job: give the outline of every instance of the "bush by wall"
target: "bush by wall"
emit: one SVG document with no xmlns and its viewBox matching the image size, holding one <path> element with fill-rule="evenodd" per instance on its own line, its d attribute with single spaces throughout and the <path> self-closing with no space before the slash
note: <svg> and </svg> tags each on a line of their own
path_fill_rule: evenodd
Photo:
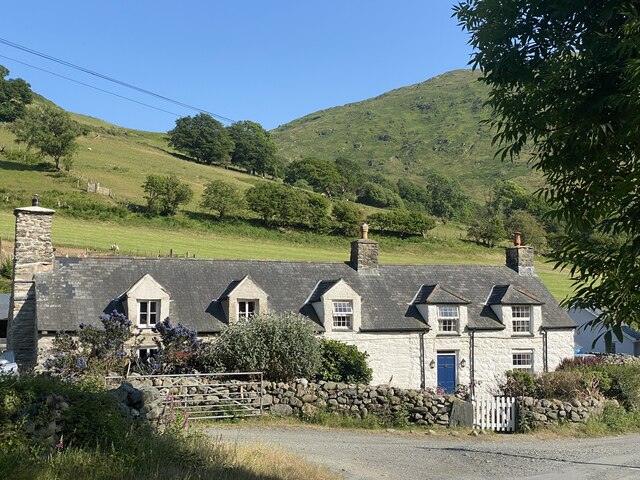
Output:
<svg viewBox="0 0 640 480">
<path fill-rule="evenodd" d="M 368 353 L 359 351 L 355 345 L 349 345 L 339 341 L 330 339 L 323 338 L 321 341 L 322 361 L 318 375 L 319 380 L 350 383 L 361 383 L 368 384 L 372 378 L 372 369 L 368 366 L 367 361 Z"/>
</svg>

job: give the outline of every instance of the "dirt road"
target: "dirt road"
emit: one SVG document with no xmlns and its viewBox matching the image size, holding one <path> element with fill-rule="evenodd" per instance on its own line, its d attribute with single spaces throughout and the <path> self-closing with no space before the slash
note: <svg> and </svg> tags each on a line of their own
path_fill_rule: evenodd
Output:
<svg viewBox="0 0 640 480">
<path fill-rule="evenodd" d="M 326 465 L 348 480 L 381 479 L 397 480 L 440 479 L 472 479 L 605 480 L 640 479 L 640 435 L 586 439 L 573 439 L 567 438 L 541 439 L 528 435 L 483 435 L 476 437 L 465 435 L 458 436 L 365 432 L 312 428 L 289 428 L 226 426 L 207 428 L 207 434 L 232 442 L 250 442 L 278 446 L 296 453 L 313 462 Z"/>
</svg>

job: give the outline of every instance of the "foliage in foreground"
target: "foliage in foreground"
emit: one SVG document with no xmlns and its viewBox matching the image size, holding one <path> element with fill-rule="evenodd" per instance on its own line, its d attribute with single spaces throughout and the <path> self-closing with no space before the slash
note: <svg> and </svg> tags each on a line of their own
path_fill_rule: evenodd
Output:
<svg viewBox="0 0 640 480">
<path fill-rule="evenodd" d="M 615 0 L 589 3 L 554 0 L 513 0 L 506 9 L 497 0 L 464 0 L 454 7 L 459 22 L 471 35 L 470 43 L 474 50 L 471 63 L 483 71 L 482 81 L 491 88 L 488 104 L 492 110 L 491 125 L 498 129 L 494 142 L 502 146 L 498 153 L 503 160 L 531 154 L 531 163 L 543 174 L 546 184 L 543 193 L 554 209 L 549 214 L 565 223 L 565 235 L 560 238 L 555 256 L 558 265 L 569 269 L 578 286 L 573 297 L 566 304 L 598 309 L 606 313 L 591 324 L 604 323 L 621 339 L 621 325 L 640 326 L 640 270 L 637 265 L 640 254 L 640 209 L 638 201 L 640 146 L 638 139 L 638 91 L 640 87 L 640 10 L 634 0 Z M 607 344 L 612 340 L 610 330 L 605 337 Z"/>
<path fill-rule="evenodd" d="M 53 480 L 86 478 L 97 479 L 145 478 L 156 479 L 172 479 L 177 478 L 206 479 L 210 478 L 248 480 L 263 478 L 311 479 L 318 480 L 335 478 L 323 468 L 309 465 L 290 454 L 260 447 L 228 445 L 217 439 L 209 439 L 174 423 L 160 433 L 151 426 L 122 416 L 113 398 L 88 383 L 71 382 L 37 377 L 0 377 L 0 478 Z M 52 393 L 63 395 L 69 406 L 64 415 L 65 423 L 64 436 L 53 448 L 28 434 L 24 427 L 26 423 L 44 421 L 50 412 L 46 399 Z"/>
</svg>

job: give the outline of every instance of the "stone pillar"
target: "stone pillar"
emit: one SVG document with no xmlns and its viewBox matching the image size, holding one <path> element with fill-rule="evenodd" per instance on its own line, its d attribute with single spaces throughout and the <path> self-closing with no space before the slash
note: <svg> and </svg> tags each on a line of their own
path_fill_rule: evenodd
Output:
<svg viewBox="0 0 640 480">
<path fill-rule="evenodd" d="M 506 248 L 506 266 L 521 275 L 535 276 L 536 275 L 534 267 L 534 251 L 533 247 L 523 246 L 515 246 Z"/>
<path fill-rule="evenodd" d="M 7 337 L 8 349 L 13 350 L 18 364 L 21 370 L 29 369 L 36 365 L 37 357 L 37 328 L 35 286 L 35 273 L 51 271 L 53 267 L 54 255 L 51 232 L 52 218 L 54 210 L 38 207 L 37 197 L 34 201 L 34 206 L 15 209 L 14 214 L 16 218 L 12 292 L 10 306 Z"/>
<path fill-rule="evenodd" d="M 360 273 L 377 274 L 378 272 L 378 260 L 379 246 L 378 242 L 368 239 L 368 226 L 365 222 L 360 229 L 362 238 L 354 241 L 351 244 L 350 265 Z"/>
</svg>

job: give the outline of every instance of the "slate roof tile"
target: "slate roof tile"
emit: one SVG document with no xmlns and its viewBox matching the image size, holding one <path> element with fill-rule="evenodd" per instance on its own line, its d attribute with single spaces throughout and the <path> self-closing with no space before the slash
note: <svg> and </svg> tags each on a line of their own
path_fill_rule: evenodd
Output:
<svg viewBox="0 0 640 480">
<path fill-rule="evenodd" d="M 318 319 L 307 300 L 318 296 L 321 289 L 330 288 L 329 283 L 341 278 L 362 297 L 362 331 L 405 331 L 428 330 L 427 325 L 411 303 L 416 293 L 426 285 L 446 285 L 455 294 L 468 301 L 469 329 L 504 329 L 486 302 L 495 285 L 510 285 L 542 304 L 544 328 L 573 328 L 575 324 L 562 309 L 537 277 L 520 275 L 506 267 L 480 266 L 408 265 L 380 265 L 378 275 L 362 275 L 345 263 L 326 263 L 263 261 L 106 257 L 101 258 L 56 258 L 53 271 L 36 275 L 36 286 L 39 330 L 75 330 L 81 322 L 97 324 L 99 315 L 117 305 L 122 311 L 119 295 L 147 273 L 171 293 L 170 316 L 174 323 L 180 322 L 202 333 L 218 332 L 225 328 L 226 320 L 218 298 L 232 283 L 248 275 L 269 294 L 269 309 L 276 312 L 298 312 L 306 316 L 321 329 Z"/>
</svg>

